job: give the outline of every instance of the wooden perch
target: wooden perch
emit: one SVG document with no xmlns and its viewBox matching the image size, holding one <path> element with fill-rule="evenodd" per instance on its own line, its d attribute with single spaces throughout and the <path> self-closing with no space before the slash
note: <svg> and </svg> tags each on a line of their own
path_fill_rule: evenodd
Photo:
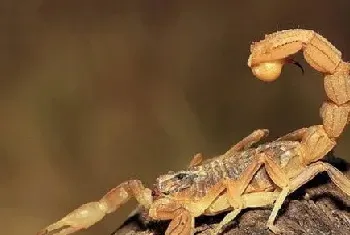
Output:
<svg viewBox="0 0 350 235">
<path fill-rule="evenodd" d="M 350 198 L 343 193 L 329 180 L 328 176 L 321 174 L 309 183 L 292 194 L 288 196 L 288 200 L 284 204 L 282 209 L 277 217 L 276 224 L 283 232 L 282 234 L 294 235 L 305 234 L 316 235 L 323 234 L 346 235 L 350 235 Z M 265 208 L 263 209 L 252 209 L 244 210 L 238 218 L 234 221 L 230 225 L 223 234 L 230 235 L 230 234 L 241 235 L 272 235 L 273 233 L 267 229 L 266 223 L 272 208 Z M 144 218 L 140 213 L 136 212 L 133 216 L 129 217 L 125 223 L 112 234 L 115 235 L 140 235 L 163 234 L 167 226 L 167 222 L 152 221 L 146 223 Z M 226 213 L 223 213 L 215 216 L 203 216 L 196 219 L 196 223 L 195 234 L 210 234 L 212 228 L 219 223 Z M 342 160 L 331 156 L 326 160 L 348 175 L 350 175 L 349 164 Z"/>
</svg>

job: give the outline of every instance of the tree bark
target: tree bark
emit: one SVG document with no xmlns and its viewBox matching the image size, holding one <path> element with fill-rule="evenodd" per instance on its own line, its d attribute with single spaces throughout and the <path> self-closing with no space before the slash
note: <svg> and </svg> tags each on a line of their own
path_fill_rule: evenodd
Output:
<svg viewBox="0 0 350 235">
<path fill-rule="evenodd" d="M 331 182 L 326 174 L 321 174 L 300 189 L 288 196 L 275 222 L 275 223 L 281 230 L 281 234 L 295 235 L 304 234 L 316 235 L 323 234 L 346 235 L 350 235 L 350 198 L 342 192 Z M 240 235 L 272 235 L 273 233 L 267 229 L 266 223 L 272 208 L 265 208 L 263 209 L 246 209 L 232 222 L 222 234 L 231 235 L 231 234 Z M 167 227 L 168 222 L 158 221 L 145 222 L 144 216 L 140 213 L 136 211 L 134 215 L 130 216 L 124 224 L 113 233 L 113 235 L 140 235 L 163 234 Z M 210 234 L 213 227 L 219 223 L 226 213 L 222 213 L 214 216 L 202 216 L 196 219 L 195 234 Z M 349 164 L 344 161 L 328 155 L 327 161 L 341 170 L 350 178 Z"/>
</svg>

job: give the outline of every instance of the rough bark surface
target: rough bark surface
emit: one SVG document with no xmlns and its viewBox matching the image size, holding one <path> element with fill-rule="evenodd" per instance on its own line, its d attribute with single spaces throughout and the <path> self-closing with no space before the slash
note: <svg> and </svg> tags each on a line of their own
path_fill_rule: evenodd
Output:
<svg viewBox="0 0 350 235">
<path fill-rule="evenodd" d="M 282 230 L 282 234 L 295 235 L 304 234 L 317 235 L 321 234 L 350 235 L 350 198 L 342 192 L 329 180 L 328 176 L 324 174 L 320 175 L 292 194 L 288 196 L 276 220 L 276 225 Z M 222 234 L 231 235 L 231 234 L 240 235 L 272 235 L 273 233 L 267 229 L 266 224 L 271 208 L 263 209 L 248 209 L 242 212 L 240 216 L 233 221 Z M 136 213 L 125 221 L 125 223 L 112 234 L 117 235 L 157 235 L 163 234 L 169 222 L 154 221 L 146 223 L 143 217 L 140 213 Z M 204 216 L 196 219 L 196 223 L 195 234 L 209 234 L 214 226 L 224 217 L 225 213 L 214 216 Z M 328 161 L 344 172 L 350 178 L 349 164 L 343 161 L 333 157 L 329 157 Z"/>
</svg>

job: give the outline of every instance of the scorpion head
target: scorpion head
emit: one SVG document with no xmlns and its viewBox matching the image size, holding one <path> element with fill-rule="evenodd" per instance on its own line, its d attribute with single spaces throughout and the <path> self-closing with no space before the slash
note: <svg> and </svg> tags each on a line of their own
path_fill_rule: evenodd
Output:
<svg viewBox="0 0 350 235">
<path fill-rule="evenodd" d="M 169 195 L 173 193 L 180 192 L 191 187 L 196 181 L 200 180 L 202 174 L 198 171 L 181 171 L 177 172 L 169 172 L 166 174 L 162 175 L 158 177 L 153 192 L 155 196 L 164 195 Z"/>
</svg>

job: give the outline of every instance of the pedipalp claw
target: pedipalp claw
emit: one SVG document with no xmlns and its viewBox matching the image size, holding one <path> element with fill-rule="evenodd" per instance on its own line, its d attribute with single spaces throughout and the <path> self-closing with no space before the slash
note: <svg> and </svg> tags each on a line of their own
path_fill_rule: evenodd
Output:
<svg viewBox="0 0 350 235">
<path fill-rule="evenodd" d="M 71 227 L 67 227 L 69 228 L 63 227 L 65 228 L 57 229 L 57 231 L 53 230 L 50 231 L 46 229 L 39 232 L 37 235 L 45 235 L 52 234 L 61 235 L 65 235 L 73 233 L 81 229 L 77 228 Z"/>
<path fill-rule="evenodd" d="M 75 232 L 82 229 L 85 229 L 93 225 L 104 217 L 106 213 L 102 205 L 98 202 L 93 202 L 84 204 L 80 207 L 69 214 L 57 222 L 50 225 L 44 229 L 40 231 L 37 235 L 67 235 Z"/>
</svg>

